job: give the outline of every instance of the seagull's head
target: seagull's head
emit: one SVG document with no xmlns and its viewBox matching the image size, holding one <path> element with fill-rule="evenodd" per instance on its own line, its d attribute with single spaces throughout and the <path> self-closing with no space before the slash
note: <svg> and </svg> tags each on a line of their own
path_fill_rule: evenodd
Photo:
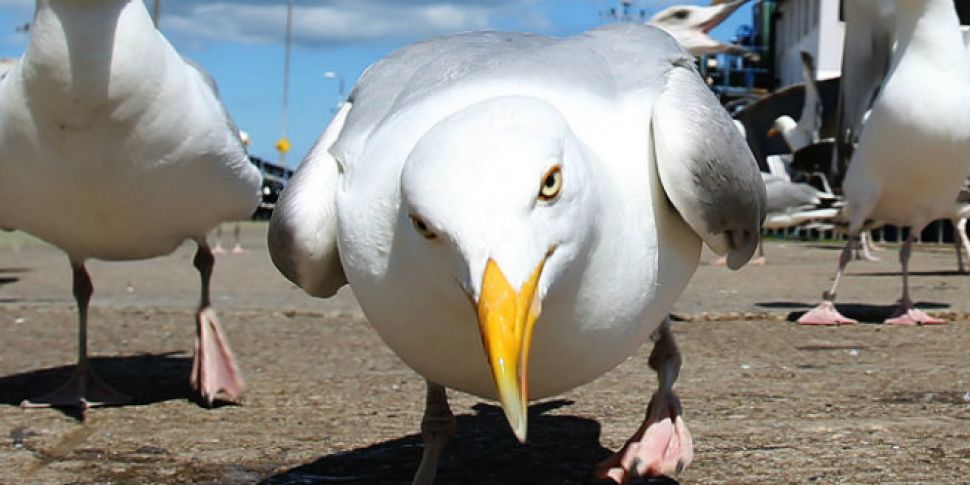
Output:
<svg viewBox="0 0 970 485">
<path fill-rule="evenodd" d="M 797 122 L 791 117 L 787 115 L 782 115 L 774 120 L 772 126 L 767 133 L 770 138 L 788 133 L 797 127 Z"/>
<path fill-rule="evenodd" d="M 678 5 L 667 8 L 654 15 L 647 23 L 657 26 L 669 31 L 696 31 L 706 34 L 716 27 L 748 0 L 735 0 L 708 6 Z"/>
<path fill-rule="evenodd" d="M 462 109 L 442 120 L 425 133 L 409 155 L 402 174 L 401 188 L 402 196 L 401 224 L 412 253 L 429 263 L 427 277 L 445 283 L 437 289 L 472 303 L 468 311 L 475 316 L 498 396 L 512 428 L 521 442 L 526 438 L 527 375 L 532 333 L 541 312 L 543 299 L 586 253 L 594 236 L 595 187 L 586 152 L 560 113 L 546 102 L 530 97 L 508 96 L 486 100 Z"/>
</svg>

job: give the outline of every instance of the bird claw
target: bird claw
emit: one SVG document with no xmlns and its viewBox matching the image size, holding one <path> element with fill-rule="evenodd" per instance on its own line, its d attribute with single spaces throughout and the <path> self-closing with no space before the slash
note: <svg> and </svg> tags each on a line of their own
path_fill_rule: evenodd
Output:
<svg viewBox="0 0 970 485">
<path fill-rule="evenodd" d="M 132 401 L 131 397 L 117 391 L 102 380 L 91 370 L 89 364 L 78 364 L 75 368 L 71 377 L 63 384 L 51 392 L 35 398 L 22 401 L 20 407 L 26 409 L 58 407 L 78 408 L 84 410 L 94 407 L 109 406 L 127 404 Z"/>
<path fill-rule="evenodd" d="M 600 464 L 591 481 L 595 483 L 604 483 L 607 479 L 619 484 L 628 483 L 632 478 L 654 476 L 672 476 L 680 473 L 691 463 L 693 455 L 692 437 L 681 415 L 681 408 L 679 400 L 673 392 L 665 393 L 657 392 L 648 406 L 648 416 L 640 428 L 621 450 Z"/>
<path fill-rule="evenodd" d="M 197 316 L 197 323 L 198 329 L 190 383 L 192 387 L 200 392 L 204 401 L 209 405 L 215 400 L 218 393 L 223 392 L 231 401 L 236 401 L 245 389 L 245 384 L 234 360 L 233 355 L 223 334 L 215 312 L 210 306 L 200 310 Z"/>
<path fill-rule="evenodd" d="M 884 321 L 885 325 L 907 326 L 922 325 L 946 325 L 946 320 L 936 318 L 930 316 L 924 312 L 915 308 L 901 305 L 893 315 Z"/>
<path fill-rule="evenodd" d="M 798 319 L 797 323 L 801 325 L 833 326 L 837 325 L 850 325 L 858 323 L 858 321 L 844 316 L 837 310 L 833 302 L 829 301 L 824 301 L 815 308 L 807 312 Z"/>
</svg>

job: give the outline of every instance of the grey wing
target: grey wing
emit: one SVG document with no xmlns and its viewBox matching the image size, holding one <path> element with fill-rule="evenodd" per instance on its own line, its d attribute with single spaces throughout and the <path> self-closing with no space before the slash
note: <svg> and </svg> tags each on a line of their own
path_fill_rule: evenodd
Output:
<svg viewBox="0 0 970 485">
<path fill-rule="evenodd" d="M 802 183 L 795 183 L 779 178 L 769 178 L 765 178 L 767 209 L 768 212 L 781 212 L 818 205 L 821 201 L 817 190 L 810 185 Z"/>
<path fill-rule="evenodd" d="M 889 70 L 894 38 L 894 22 L 891 2 L 879 0 L 856 0 L 844 3 L 846 24 L 845 42 L 843 51 L 841 84 L 837 107 L 836 143 L 831 172 L 834 183 L 838 186 L 845 174 L 856 142 L 861 133 L 865 118 Z"/>
<path fill-rule="evenodd" d="M 692 229 L 718 254 L 727 254 L 727 265 L 733 269 L 740 268 L 751 258 L 759 243 L 762 223 L 766 213 L 766 192 L 756 163 L 747 145 L 727 113 L 690 63 L 682 63 L 669 71 L 664 87 L 654 106 L 651 120 L 657 166 L 663 188 L 673 205 Z"/>
<path fill-rule="evenodd" d="M 348 101 L 341 108 L 321 137 L 302 163 L 282 193 L 272 216 L 268 232 L 268 245 L 272 261 L 283 275 L 312 296 L 327 297 L 334 295 L 347 281 L 340 259 L 337 242 L 336 191 L 342 172 L 340 164 L 328 150 L 339 137 L 352 106 Z"/>
</svg>

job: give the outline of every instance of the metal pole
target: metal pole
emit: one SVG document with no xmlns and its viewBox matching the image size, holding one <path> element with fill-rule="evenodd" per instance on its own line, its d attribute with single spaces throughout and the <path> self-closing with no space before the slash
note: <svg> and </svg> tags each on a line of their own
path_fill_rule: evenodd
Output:
<svg viewBox="0 0 970 485">
<path fill-rule="evenodd" d="M 281 139 L 286 139 L 289 89 L 290 66 L 291 52 L 292 24 L 292 18 L 293 0 L 287 0 L 287 10 L 285 40 L 284 74 L 283 81 L 283 93 L 281 123 Z M 280 157 L 280 164 L 286 167 L 285 152 L 281 150 Z"/>
<path fill-rule="evenodd" d="M 157 28 L 159 24 L 160 10 L 160 0 L 153 0 L 153 4 L 151 13 L 153 22 L 156 28 Z"/>
</svg>

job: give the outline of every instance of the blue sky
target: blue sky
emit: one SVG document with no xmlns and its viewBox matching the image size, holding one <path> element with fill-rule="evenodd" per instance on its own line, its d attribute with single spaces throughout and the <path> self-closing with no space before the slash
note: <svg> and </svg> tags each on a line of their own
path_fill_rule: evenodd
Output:
<svg viewBox="0 0 970 485">
<path fill-rule="evenodd" d="M 295 0 L 288 136 L 294 148 L 286 157 L 287 165 L 295 167 L 328 123 L 339 100 L 338 80 L 325 78 L 324 71 L 335 71 L 344 77 L 347 92 L 367 66 L 403 45 L 426 38 L 468 30 L 498 30 L 521 31 L 557 36 L 569 36 L 610 21 L 600 14 L 620 5 L 618 0 Z M 182 54 L 195 59 L 216 77 L 224 102 L 240 127 L 252 135 L 251 153 L 270 160 L 279 160 L 274 144 L 280 136 L 286 0 L 161 0 L 160 29 Z M 27 43 L 27 34 L 16 32 L 16 27 L 31 20 L 34 0 L 0 0 L 0 57 L 20 57 Z M 712 33 L 716 39 L 729 39 L 740 25 L 751 23 L 750 2 Z M 645 11 L 647 17 L 665 7 L 676 4 L 706 4 L 710 1 L 674 0 L 634 0 L 635 9 Z"/>
</svg>

